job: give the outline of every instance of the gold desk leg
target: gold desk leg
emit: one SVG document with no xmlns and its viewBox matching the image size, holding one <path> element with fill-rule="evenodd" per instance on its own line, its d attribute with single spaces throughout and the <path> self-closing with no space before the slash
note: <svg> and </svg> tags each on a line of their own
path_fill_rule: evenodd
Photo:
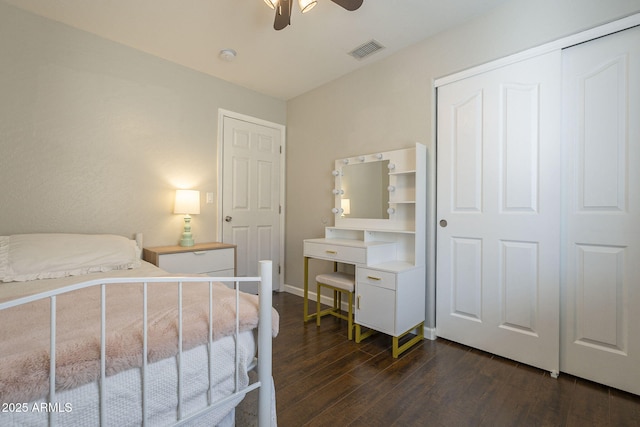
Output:
<svg viewBox="0 0 640 427">
<path fill-rule="evenodd" d="M 356 323 L 355 326 L 356 335 L 355 342 L 359 343 L 363 340 L 376 333 L 378 331 L 376 331 L 372 329 L 368 329 L 366 332 L 362 333 L 360 325 Z"/>
<path fill-rule="evenodd" d="M 308 295 L 309 289 L 308 291 L 309 283 L 308 277 L 309 261 L 309 257 L 304 257 L 304 286 L 303 317 L 303 321 L 306 322 L 316 318 L 316 313 L 309 315 L 309 302 Z"/>
<path fill-rule="evenodd" d="M 410 329 L 406 332 L 402 334 L 397 337 L 393 336 L 393 341 L 392 352 L 393 358 L 397 358 L 400 354 L 404 352 L 416 344 L 424 339 L 424 322 L 421 322 L 420 324 Z M 408 334 L 416 328 L 418 329 L 418 334 L 413 338 L 405 343 L 401 346 L 399 346 L 399 340 L 403 337 Z"/>
</svg>

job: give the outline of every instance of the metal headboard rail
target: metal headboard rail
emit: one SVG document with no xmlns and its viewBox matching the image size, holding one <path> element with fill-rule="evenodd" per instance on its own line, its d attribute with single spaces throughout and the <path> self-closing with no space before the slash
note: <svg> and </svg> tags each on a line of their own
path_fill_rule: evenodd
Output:
<svg viewBox="0 0 640 427">
<path fill-rule="evenodd" d="M 177 355 L 178 375 L 177 399 L 178 405 L 176 425 L 186 424 L 247 393 L 259 387 L 258 404 L 258 426 L 268 426 L 271 422 L 272 362 L 272 261 L 259 261 L 259 276 L 253 277 L 131 277 L 96 279 L 0 303 L 0 311 L 14 307 L 45 299 L 50 299 L 50 384 L 48 402 L 54 404 L 56 395 L 56 336 L 57 296 L 82 289 L 101 286 L 100 377 L 100 395 L 99 408 L 101 425 L 106 425 L 106 299 L 106 287 L 121 284 L 141 283 L 143 287 L 143 353 L 141 394 L 142 406 L 142 426 L 147 425 L 147 363 L 148 348 L 147 289 L 149 283 L 178 283 L 178 351 Z M 209 352 L 208 365 L 209 379 L 208 406 L 200 411 L 183 418 L 182 407 L 182 323 L 183 319 L 182 306 L 182 284 L 191 282 L 207 282 L 209 286 L 209 319 L 208 348 Z M 235 378 L 234 393 L 218 401 L 212 401 L 212 384 L 213 305 L 212 298 L 214 282 L 234 283 L 236 312 L 235 327 Z M 238 341 L 239 327 L 239 286 L 240 282 L 259 282 L 259 308 L 257 381 L 239 391 L 238 369 L 239 363 Z M 56 415 L 53 410 L 49 415 L 49 426 L 56 426 Z"/>
</svg>

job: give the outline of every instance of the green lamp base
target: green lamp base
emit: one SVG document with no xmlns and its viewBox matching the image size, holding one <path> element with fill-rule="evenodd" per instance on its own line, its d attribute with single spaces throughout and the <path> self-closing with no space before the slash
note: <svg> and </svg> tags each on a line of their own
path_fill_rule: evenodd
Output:
<svg viewBox="0 0 640 427">
<path fill-rule="evenodd" d="M 179 243 L 180 246 L 187 247 L 194 246 L 195 243 L 193 239 L 191 238 L 182 238 Z"/>
<path fill-rule="evenodd" d="M 191 219 L 190 215 L 185 215 L 184 220 L 185 221 L 184 230 L 181 238 L 179 242 L 179 246 L 187 247 L 194 246 L 195 243 L 191 231 L 191 224 L 190 226 Z"/>
</svg>

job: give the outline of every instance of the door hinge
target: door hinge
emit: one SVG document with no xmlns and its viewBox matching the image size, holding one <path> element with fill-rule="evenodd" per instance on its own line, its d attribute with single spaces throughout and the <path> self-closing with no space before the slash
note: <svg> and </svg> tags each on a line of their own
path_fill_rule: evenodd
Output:
<svg viewBox="0 0 640 427">
<path fill-rule="evenodd" d="M 279 153 L 282 154 L 282 147 L 280 144 L 279 149 Z"/>
<path fill-rule="evenodd" d="M 281 273 L 281 267 L 279 263 L 278 265 L 278 275 L 282 274 Z"/>
<path fill-rule="evenodd" d="M 282 207 L 283 206 L 279 205 L 279 214 L 283 213 L 282 212 Z"/>
</svg>

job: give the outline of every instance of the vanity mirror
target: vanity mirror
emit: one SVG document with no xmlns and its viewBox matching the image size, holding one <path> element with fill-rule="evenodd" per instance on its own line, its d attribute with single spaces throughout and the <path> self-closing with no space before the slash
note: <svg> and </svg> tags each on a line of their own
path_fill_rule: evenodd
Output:
<svg viewBox="0 0 640 427">
<path fill-rule="evenodd" d="M 335 178 L 333 210 L 336 228 L 352 229 L 393 230 L 411 232 L 415 231 L 416 217 L 416 188 L 417 184 L 416 169 L 418 162 L 422 162 L 422 149 L 403 149 L 335 160 L 335 167 L 332 173 Z M 417 158 L 416 152 L 420 153 L 420 159 Z"/>
<path fill-rule="evenodd" d="M 389 195 L 388 191 L 389 181 L 389 160 L 377 160 L 369 162 L 352 163 L 341 166 L 340 187 L 342 191 L 340 195 L 340 203 L 341 215 L 345 218 L 380 219 L 388 219 Z"/>
</svg>

